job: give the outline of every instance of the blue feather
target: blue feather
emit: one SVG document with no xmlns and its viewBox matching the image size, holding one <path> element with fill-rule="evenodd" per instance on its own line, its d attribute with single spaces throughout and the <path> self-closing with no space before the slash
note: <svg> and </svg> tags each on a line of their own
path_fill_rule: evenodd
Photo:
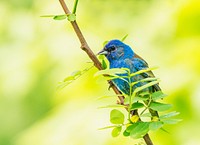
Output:
<svg viewBox="0 0 200 145">
<path fill-rule="evenodd" d="M 127 45 L 119 40 L 110 40 L 105 46 L 103 50 L 104 53 L 108 60 L 110 64 L 110 68 L 128 68 L 130 71 L 132 73 L 148 68 L 148 65 L 146 61 L 144 60 L 133 51 L 130 46 Z M 119 79 L 114 79 L 113 81 L 120 91 L 128 95 L 130 95 L 130 88 L 127 82 L 123 80 Z M 131 78 L 131 82 L 139 81 L 140 80 L 149 77 L 154 77 L 153 73 L 150 71 L 146 73 L 139 74 Z M 156 91 L 160 90 L 160 87 L 158 85 L 154 85 L 151 89 L 150 87 L 148 91 L 152 90 Z M 140 82 L 133 86 L 132 90 L 134 91 L 134 89 L 141 86 L 145 84 L 145 83 Z M 148 90 L 144 90 L 142 91 L 146 91 Z"/>
</svg>

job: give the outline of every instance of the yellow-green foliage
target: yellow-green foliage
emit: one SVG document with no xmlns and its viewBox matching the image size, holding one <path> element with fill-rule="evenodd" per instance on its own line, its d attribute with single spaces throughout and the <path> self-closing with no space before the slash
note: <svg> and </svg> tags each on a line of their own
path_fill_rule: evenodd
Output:
<svg viewBox="0 0 200 145">
<path fill-rule="evenodd" d="M 58 82 L 76 70 L 83 70 L 92 65 L 87 61 L 90 61 L 84 52 L 80 51 L 80 45 L 74 33 L 70 24 L 67 20 L 57 21 L 51 19 L 39 17 L 42 15 L 55 15 L 64 14 L 62 9 L 58 1 L 40 0 L 0 0 L 0 7 L 0 107 L 0 145 L 7 145 L 114 145 L 123 145 L 141 143 L 141 140 L 137 140 L 133 143 L 133 140 L 122 136 L 114 139 L 110 137 L 110 131 L 99 131 L 98 129 L 106 124 L 109 116 L 104 109 L 96 109 L 109 100 L 116 104 L 116 97 L 110 98 L 104 102 L 96 101 L 96 98 L 107 95 L 110 96 L 113 92 L 107 90 L 106 82 L 97 82 L 93 75 L 97 70 L 93 68 L 60 92 L 56 92 L 56 87 Z M 200 74 L 200 19 L 200 2 L 196 0 L 84 0 L 80 0 L 76 12 L 76 18 L 91 48 L 96 52 L 102 49 L 102 41 L 109 40 L 115 38 L 121 39 L 124 35 L 129 34 L 125 41 L 128 44 L 133 47 L 135 51 L 148 61 L 150 66 L 159 66 L 159 69 L 154 74 L 162 80 L 160 86 L 168 96 L 166 101 L 173 105 L 175 110 L 181 113 L 179 117 L 183 119 L 181 123 L 165 127 L 171 134 L 167 134 L 161 131 L 150 135 L 156 145 L 195 145 L 199 144 L 200 112 L 199 106 L 200 102 L 200 82 L 199 78 Z M 71 9 L 73 9 L 74 0 L 65 0 Z"/>
</svg>

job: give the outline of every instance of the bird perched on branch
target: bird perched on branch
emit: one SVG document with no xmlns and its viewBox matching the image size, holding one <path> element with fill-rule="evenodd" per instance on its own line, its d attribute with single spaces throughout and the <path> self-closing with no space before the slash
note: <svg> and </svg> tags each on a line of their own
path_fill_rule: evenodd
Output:
<svg viewBox="0 0 200 145">
<path fill-rule="evenodd" d="M 110 68 L 128 68 L 132 74 L 133 73 L 134 73 L 141 70 L 149 68 L 148 67 L 148 65 L 146 61 L 139 56 L 132 50 L 130 46 L 126 45 L 126 44 L 119 40 L 110 40 L 105 46 L 102 51 L 101 51 L 97 54 L 105 55 L 108 60 L 110 64 Z M 119 78 L 113 80 L 114 83 L 120 91 L 128 95 L 130 95 L 130 88 L 129 84 L 125 81 Z M 142 73 L 132 77 L 131 80 L 133 82 L 138 81 L 142 79 L 151 77 L 155 77 L 151 70 L 147 72 L 143 73 Z M 148 88 L 150 92 L 160 91 L 161 90 L 158 84 Z M 136 84 L 135 84 L 132 89 L 134 92 L 134 89 L 143 85 L 148 82 L 140 82 Z"/>
</svg>

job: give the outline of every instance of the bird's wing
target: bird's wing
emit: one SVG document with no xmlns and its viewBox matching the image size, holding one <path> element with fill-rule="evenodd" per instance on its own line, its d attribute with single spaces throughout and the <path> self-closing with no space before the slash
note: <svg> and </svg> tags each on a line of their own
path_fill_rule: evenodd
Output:
<svg viewBox="0 0 200 145">
<path fill-rule="evenodd" d="M 134 54 L 134 58 L 138 58 L 144 61 L 148 67 L 148 63 L 141 57 L 135 53 Z"/>
<path fill-rule="evenodd" d="M 133 60 L 134 66 L 137 71 L 144 69 L 147 69 L 148 67 L 148 65 L 146 61 L 138 55 L 136 54 L 135 53 Z M 155 76 L 152 71 L 147 72 L 141 74 L 142 76 L 146 78 L 147 77 L 155 77 Z M 160 91 L 161 91 L 161 87 L 160 89 L 159 84 L 154 84 L 156 85 L 152 86 L 153 90 L 153 92 Z M 149 108 L 149 112 L 150 112 L 152 116 L 157 116 L 159 119 L 159 115 L 157 111 L 150 109 Z"/>
<path fill-rule="evenodd" d="M 143 58 L 136 54 L 135 54 L 133 58 L 134 67 L 137 71 L 149 68 L 147 63 Z M 151 77 L 155 77 L 155 76 L 152 71 L 149 71 L 141 74 L 144 78 Z M 160 91 L 161 89 L 158 84 L 157 84 L 153 86 L 154 90 L 156 91 Z"/>
<path fill-rule="evenodd" d="M 141 57 L 135 53 L 134 56 L 134 58 L 132 58 L 138 60 L 139 65 L 140 69 L 139 67 L 137 71 L 138 71 L 142 69 L 146 69 L 149 68 L 148 63 Z M 148 72 L 145 73 L 149 76 L 147 77 L 155 77 L 155 76 L 152 71 L 150 71 Z M 136 68 L 137 68 L 137 67 L 136 66 Z"/>
</svg>

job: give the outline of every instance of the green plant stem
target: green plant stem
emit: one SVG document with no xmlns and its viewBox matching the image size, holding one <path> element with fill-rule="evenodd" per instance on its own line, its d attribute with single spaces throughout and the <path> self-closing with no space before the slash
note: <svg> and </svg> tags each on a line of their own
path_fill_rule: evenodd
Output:
<svg viewBox="0 0 200 145">
<path fill-rule="evenodd" d="M 72 13 L 75 14 L 76 14 L 76 11 L 78 3 L 79 0 L 75 0 L 74 5 L 74 7 Z"/>
<path fill-rule="evenodd" d="M 149 108 L 146 107 L 140 114 L 140 116 Z"/>
<path fill-rule="evenodd" d="M 150 98 L 150 99 L 147 104 L 144 102 L 146 105 L 145 104 L 146 108 L 140 113 L 140 116 L 148 109 L 150 104 L 151 104 L 152 99 L 151 94 L 149 98 Z"/>
<path fill-rule="evenodd" d="M 130 122 L 131 113 L 132 99 L 132 87 L 131 83 L 130 70 L 128 72 L 128 80 L 130 88 L 129 91 L 129 101 L 128 114 L 128 118 Z"/>
<path fill-rule="evenodd" d="M 77 36 L 81 44 L 81 49 L 86 52 L 89 57 L 93 62 L 96 68 L 99 68 L 97 69 L 101 70 L 103 69 L 101 64 L 94 53 L 93 52 L 88 45 L 78 25 L 76 21 L 76 20 L 74 21 L 70 21 Z M 72 14 L 71 13 L 68 8 L 65 2 L 63 1 L 65 0 L 59 0 L 60 3 L 66 15 Z M 121 93 L 113 83 L 112 81 L 108 81 L 109 84 L 116 94 L 121 94 Z M 153 145 L 153 144 L 148 134 L 146 134 L 143 138 L 145 141 L 147 145 Z M 122 95 L 119 95 L 118 97 L 120 101 L 120 104 L 124 105 L 124 98 L 126 98 Z"/>
</svg>

